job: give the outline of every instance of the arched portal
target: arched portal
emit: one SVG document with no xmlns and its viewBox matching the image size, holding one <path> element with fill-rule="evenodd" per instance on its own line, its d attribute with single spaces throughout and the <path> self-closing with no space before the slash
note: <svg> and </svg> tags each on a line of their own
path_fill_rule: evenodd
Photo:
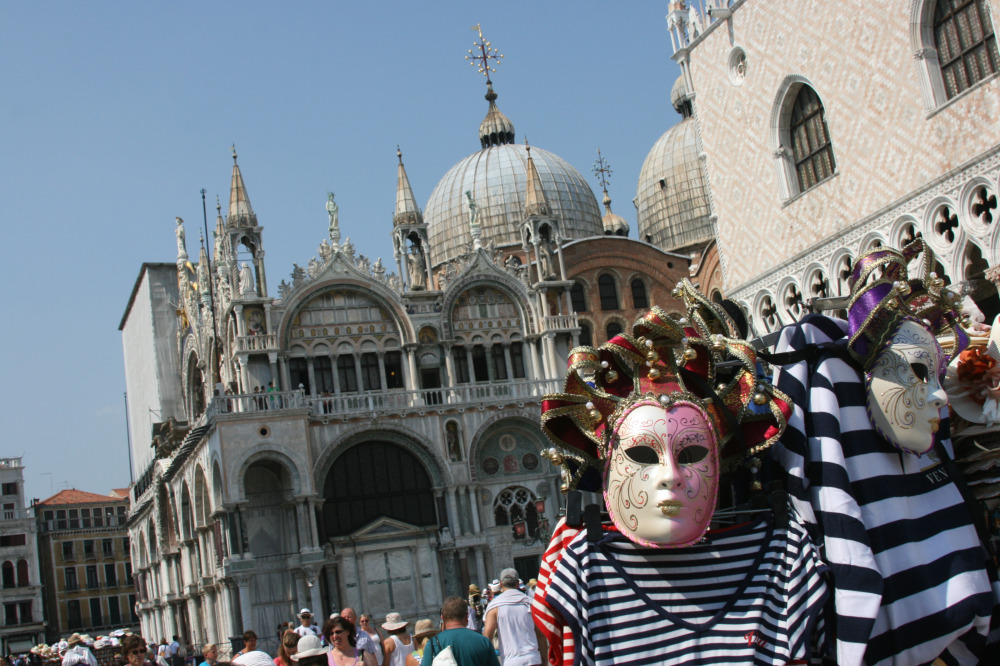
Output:
<svg viewBox="0 0 1000 666">
<path fill-rule="evenodd" d="M 431 480 L 424 465 L 410 452 L 398 445 L 382 441 L 358 443 L 348 449 L 335 460 L 323 484 L 323 495 L 326 501 L 322 510 L 327 537 L 347 536 L 380 517 L 390 518 L 417 526 L 427 526 L 437 524 Z"/>
</svg>

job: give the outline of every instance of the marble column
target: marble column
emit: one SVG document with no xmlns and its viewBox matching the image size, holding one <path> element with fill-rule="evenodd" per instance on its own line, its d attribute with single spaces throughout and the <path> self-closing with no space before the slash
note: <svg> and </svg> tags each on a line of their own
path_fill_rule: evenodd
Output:
<svg viewBox="0 0 1000 666">
<path fill-rule="evenodd" d="M 473 533 L 478 534 L 482 532 L 476 490 L 472 485 L 466 487 L 468 495 L 473 526 Z"/>
<path fill-rule="evenodd" d="M 314 566 L 304 566 L 302 569 L 303 580 L 308 590 L 310 607 L 312 609 L 322 609 L 322 604 L 320 590 L 319 579 L 320 567 Z M 322 611 L 315 610 L 318 616 L 322 616 Z"/>
<path fill-rule="evenodd" d="M 239 574 L 235 577 L 239 590 L 239 599 L 240 597 L 239 612 L 241 627 L 239 631 L 242 632 L 252 628 L 253 624 L 251 614 L 252 611 L 250 587 L 253 578 L 253 574 Z"/>
<path fill-rule="evenodd" d="M 474 582 L 480 585 L 485 585 L 492 579 L 486 574 L 486 569 L 483 551 L 483 547 L 474 547 L 474 553 L 476 568 L 476 572 L 479 580 Z"/>
<path fill-rule="evenodd" d="M 452 351 L 453 347 L 449 344 L 442 345 L 445 362 L 448 386 L 453 388 L 456 384 L 456 378 L 454 366 L 454 361 Z"/>
<path fill-rule="evenodd" d="M 537 340 L 532 341 L 525 341 L 529 351 L 529 355 L 531 366 L 532 379 L 537 380 L 545 379 L 546 375 L 539 361 L 537 344 Z"/>
<path fill-rule="evenodd" d="M 457 537 L 463 534 L 457 511 L 456 492 L 456 487 L 450 487 L 446 489 L 446 502 L 449 518 L 449 522 L 453 537 Z"/>
<path fill-rule="evenodd" d="M 218 643 L 222 641 L 224 637 L 219 632 L 217 619 L 216 592 L 215 588 L 208 588 L 205 593 L 204 598 L 206 633 L 206 641 L 210 643 Z"/>
<path fill-rule="evenodd" d="M 197 595 L 190 595 L 187 599 L 188 614 L 190 627 L 190 638 L 193 643 L 203 643 L 205 640 L 204 630 L 200 619 L 199 602 Z"/>
</svg>

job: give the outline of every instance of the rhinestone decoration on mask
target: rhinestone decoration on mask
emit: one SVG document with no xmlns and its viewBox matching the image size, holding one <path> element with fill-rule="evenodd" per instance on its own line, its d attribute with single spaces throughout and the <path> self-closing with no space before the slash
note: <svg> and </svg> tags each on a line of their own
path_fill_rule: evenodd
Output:
<svg viewBox="0 0 1000 666">
<path fill-rule="evenodd" d="M 781 436 L 791 412 L 790 400 L 764 380 L 757 377 L 756 355 L 750 343 L 736 336 L 736 326 L 720 307 L 705 298 L 685 279 L 673 293 L 684 302 L 688 318 L 673 319 L 656 306 L 635 322 L 630 333 L 616 336 L 598 348 L 577 347 L 570 354 L 563 392 L 544 396 L 542 407 L 542 429 L 557 448 L 546 453 L 548 458 L 563 469 L 563 490 L 579 489 L 595 492 L 604 490 L 609 459 L 618 444 L 617 429 L 632 407 L 641 402 L 660 405 L 666 411 L 674 402 L 687 401 L 702 410 L 717 440 L 719 471 L 728 471 L 772 445 Z"/>
<path fill-rule="evenodd" d="M 960 296 L 944 288 L 944 281 L 933 272 L 936 257 L 921 237 L 901 249 L 883 248 L 867 253 L 858 259 L 849 278 L 851 293 L 848 315 L 849 337 L 848 350 L 864 371 L 866 391 L 866 411 L 874 429 L 900 451 L 922 455 L 933 446 L 939 422 L 938 409 L 947 404 L 947 396 L 941 387 L 941 379 L 951 357 L 960 353 L 969 344 L 958 310 Z M 950 354 L 945 354 L 935 337 L 950 336 Z M 919 261 L 915 278 L 909 277 L 909 266 L 915 260 Z"/>
</svg>

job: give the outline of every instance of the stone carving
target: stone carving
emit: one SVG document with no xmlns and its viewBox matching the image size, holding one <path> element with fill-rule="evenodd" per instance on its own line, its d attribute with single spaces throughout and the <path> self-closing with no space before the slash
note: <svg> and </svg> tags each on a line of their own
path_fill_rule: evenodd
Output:
<svg viewBox="0 0 1000 666">
<path fill-rule="evenodd" d="M 179 217 L 176 217 L 176 227 L 175 231 L 177 239 L 178 258 L 187 257 L 185 237 L 185 231 L 183 225 L 183 219 Z"/>
<path fill-rule="evenodd" d="M 470 233 L 473 239 L 473 250 L 478 250 L 481 246 L 481 231 L 480 226 L 477 220 L 478 206 L 472 197 L 471 190 L 467 190 L 466 194 L 468 201 L 468 206 L 470 210 Z"/>
<path fill-rule="evenodd" d="M 328 243 L 325 238 L 321 243 L 318 248 L 318 253 L 323 264 L 328 263 L 331 258 L 333 253 L 333 249 Z"/>
<path fill-rule="evenodd" d="M 278 290 L 280 298 L 285 299 L 290 294 L 293 289 L 291 285 L 284 280 L 279 283 Z"/>
<path fill-rule="evenodd" d="M 334 247 L 338 246 L 341 236 L 339 228 L 339 207 L 334 200 L 334 193 L 328 191 L 328 199 L 326 204 L 326 208 L 329 219 L 329 235 Z"/>
<path fill-rule="evenodd" d="M 342 250 L 346 255 L 353 258 L 355 253 L 355 248 L 349 237 L 347 237 L 343 245 Z"/>
<path fill-rule="evenodd" d="M 305 270 L 297 264 L 293 262 L 293 270 L 291 274 L 293 288 L 297 288 L 299 286 L 308 278 Z"/>
<path fill-rule="evenodd" d="M 307 272 L 309 277 L 314 278 L 319 272 L 321 268 L 320 264 L 315 257 L 309 260 L 307 264 Z"/>
<path fill-rule="evenodd" d="M 386 271 L 382 261 L 381 257 L 378 257 L 375 262 L 372 268 L 372 272 L 379 281 L 385 282 L 385 273 Z"/>
<path fill-rule="evenodd" d="M 409 272 L 410 284 L 411 290 L 421 290 L 425 289 L 425 283 L 426 279 L 425 274 L 426 270 L 426 266 L 422 249 L 419 247 L 414 247 L 412 252 L 407 255 L 407 264 Z"/>
<path fill-rule="evenodd" d="M 256 294 L 254 282 L 254 278 L 252 270 L 245 261 L 240 268 L 239 277 L 239 287 L 241 296 L 252 295 Z"/>
</svg>

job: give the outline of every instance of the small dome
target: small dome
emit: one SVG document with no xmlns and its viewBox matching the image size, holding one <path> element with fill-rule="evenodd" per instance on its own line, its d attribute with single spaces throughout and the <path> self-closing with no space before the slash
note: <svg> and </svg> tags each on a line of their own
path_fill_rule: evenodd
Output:
<svg viewBox="0 0 1000 666">
<path fill-rule="evenodd" d="M 496 104 L 497 95 L 494 91 L 490 82 L 486 98 L 489 102 L 488 113 L 480 125 L 479 134 L 481 144 L 484 149 L 490 146 L 514 143 L 515 137 L 514 125 L 510 119 L 500 111 Z"/>
<path fill-rule="evenodd" d="M 672 87 L 670 94 L 671 103 L 674 109 L 684 117 L 688 117 L 690 115 L 690 100 L 688 100 L 688 91 L 682 74 L 676 80 Z"/>
<path fill-rule="evenodd" d="M 493 243 L 500 248 L 522 245 L 521 230 L 527 181 L 527 149 L 522 145 L 506 143 L 485 148 L 463 159 L 445 174 L 433 191 L 424 210 L 432 256 L 432 267 L 437 267 L 466 253 L 472 240 L 469 228 L 470 210 L 466 191 L 470 192 L 477 206 L 477 220 L 481 228 L 483 244 Z M 543 149 L 531 147 L 531 155 L 553 216 L 558 216 L 562 236 L 568 240 L 604 234 L 604 227 L 596 198 L 582 175 L 566 161 Z"/>
<path fill-rule="evenodd" d="M 602 220 L 605 235 L 613 235 L 627 237 L 630 229 L 628 222 L 620 216 L 612 212 L 610 207 L 611 201 L 610 197 L 605 190 L 603 200 L 605 209 L 605 213 Z"/>
<path fill-rule="evenodd" d="M 640 173 L 635 201 L 639 239 L 647 240 L 665 251 L 675 251 L 709 240 L 713 237 L 705 178 L 698 155 L 695 123 L 692 118 L 685 118 L 660 137 L 649 152 Z"/>
</svg>

